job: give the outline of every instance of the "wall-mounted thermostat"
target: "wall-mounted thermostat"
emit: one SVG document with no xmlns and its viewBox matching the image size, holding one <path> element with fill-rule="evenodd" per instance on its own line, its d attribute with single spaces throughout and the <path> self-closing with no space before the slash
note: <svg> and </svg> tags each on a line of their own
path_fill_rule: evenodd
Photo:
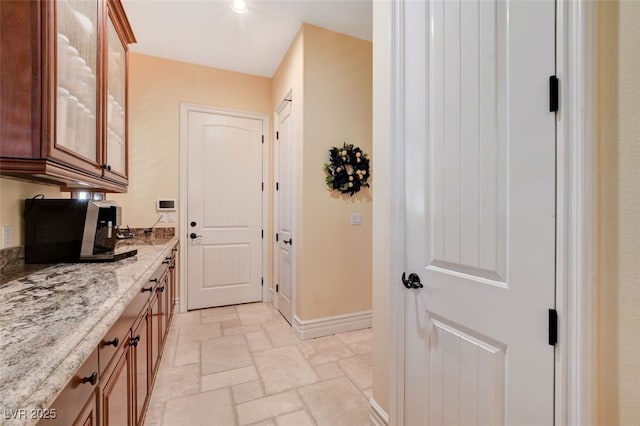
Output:
<svg viewBox="0 0 640 426">
<path fill-rule="evenodd" d="M 175 205 L 176 205 L 175 199 L 158 199 L 157 202 L 157 211 L 175 211 L 176 209 Z"/>
</svg>

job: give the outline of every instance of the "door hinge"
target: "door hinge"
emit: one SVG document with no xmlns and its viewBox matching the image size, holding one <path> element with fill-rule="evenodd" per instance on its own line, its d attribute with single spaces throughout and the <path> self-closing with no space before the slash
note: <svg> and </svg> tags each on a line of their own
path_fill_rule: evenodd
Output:
<svg viewBox="0 0 640 426">
<path fill-rule="evenodd" d="M 280 190 L 279 189 L 279 182 L 276 182 L 276 191 Z"/>
<path fill-rule="evenodd" d="M 276 233 L 276 243 L 279 239 L 279 235 L 280 234 Z"/>
<path fill-rule="evenodd" d="M 280 292 L 279 291 L 279 284 L 276 284 L 276 293 Z"/>
<path fill-rule="evenodd" d="M 262 144 L 264 144 L 264 135 L 262 135 Z"/>
<path fill-rule="evenodd" d="M 548 309 L 549 325 L 549 330 L 548 341 L 549 345 L 555 346 L 558 340 L 558 317 L 556 309 Z"/>
<path fill-rule="evenodd" d="M 280 132 L 276 131 L 276 140 L 279 140 L 279 133 Z"/>
<path fill-rule="evenodd" d="M 549 103 L 550 112 L 557 112 L 559 109 L 559 79 L 555 75 L 549 76 L 549 88 L 550 92 Z"/>
<path fill-rule="evenodd" d="M 262 192 L 264 192 L 264 182 L 262 182 L 261 187 Z"/>
<path fill-rule="evenodd" d="M 261 278 L 261 285 L 263 288 L 264 284 L 264 278 Z"/>
<path fill-rule="evenodd" d="M 262 228 L 261 233 L 261 238 L 264 239 L 264 231 Z"/>
</svg>

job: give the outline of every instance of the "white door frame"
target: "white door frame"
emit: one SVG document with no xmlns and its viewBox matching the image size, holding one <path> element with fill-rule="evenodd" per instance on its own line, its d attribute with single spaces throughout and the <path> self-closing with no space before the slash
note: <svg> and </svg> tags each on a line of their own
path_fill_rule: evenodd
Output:
<svg viewBox="0 0 640 426">
<path fill-rule="evenodd" d="M 275 233 L 279 228 L 278 214 L 279 214 L 279 205 L 276 201 L 275 187 L 279 163 L 277 156 L 278 150 L 275 132 L 274 133 L 274 161 L 273 176 L 271 187 L 274 191 L 273 208 L 274 213 L 273 222 L 274 232 L 269 234 L 273 239 L 273 248 L 274 252 L 273 261 L 273 282 L 271 288 L 273 296 L 273 305 L 274 309 L 278 310 L 279 293 L 275 292 L 275 285 L 278 278 L 279 268 L 277 255 L 276 254 L 279 249 L 278 244 L 275 240 Z M 296 119 L 293 89 L 290 89 L 280 103 L 277 108 L 274 115 L 274 127 L 280 132 L 279 123 L 279 117 L 282 110 L 287 103 L 291 103 L 291 137 L 293 141 L 292 145 L 296 147 Z M 295 212 L 296 190 L 296 173 L 295 154 L 296 150 L 291 154 L 292 169 L 294 172 L 289 183 L 294 190 L 291 193 L 292 198 L 289 203 L 293 208 L 291 216 L 291 235 L 296 241 L 296 216 Z M 292 276 L 291 299 L 292 304 L 291 309 L 291 317 L 292 325 L 296 312 L 295 306 L 296 290 L 296 253 L 297 249 L 292 247 L 291 254 L 291 272 Z"/>
<path fill-rule="evenodd" d="M 558 343 L 556 347 L 555 384 L 555 423 L 559 425 L 590 425 L 594 423 L 595 329 L 594 294 L 595 290 L 597 169 L 596 120 L 597 105 L 596 100 L 597 3 L 589 0 L 557 0 L 556 74 L 560 80 L 560 110 L 557 116 L 557 172 L 556 307 L 559 317 Z M 404 40 L 402 35 L 404 6 L 404 0 L 391 1 L 391 70 L 390 145 L 391 159 L 390 167 L 391 243 L 390 251 L 396 255 L 391 258 L 389 289 L 389 364 L 389 424 L 404 425 L 404 291 L 399 279 L 405 268 L 404 169 L 401 161 L 404 157 L 405 145 L 402 121 L 404 116 L 403 71 Z"/>
<path fill-rule="evenodd" d="M 179 168 L 179 177 L 180 181 L 179 190 L 179 227 L 175 234 L 180 237 L 180 247 L 179 260 L 180 264 L 179 305 L 179 312 L 187 312 L 187 244 L 188 228 L 187 205 L 188 183 L 188 153 L 187 149 L 188 139 L 188 112 L 199 112 L 260 120 L 262 121 L 263 131 L 262 158 L 262 182 L 270 182 L 269 151 L 270 139 L 269 114 L 264 114 L 240 111 L 186 103 L 180 103 L 180 110 Z M 268 281 L 269 251 L 268 237 L 271 233 L 269 218 L 269 212 L 271 208 L 269 197 L 269 191 L 265 189 L 262 193 L 262 227 L 265 236 L 262 240 L 262 263 L 261 267 L 263 280 L 262 291 L 262 301 L 270 301 L 269 285 Z"/>
</svg>

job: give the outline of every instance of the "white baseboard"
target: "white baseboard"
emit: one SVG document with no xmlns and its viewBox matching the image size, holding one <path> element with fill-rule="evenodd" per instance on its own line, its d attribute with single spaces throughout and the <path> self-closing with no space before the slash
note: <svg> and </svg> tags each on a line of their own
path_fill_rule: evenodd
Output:
<svg viewBox="0 0 640 426">
<path fill-rule="evenodd" d="M 389 423 L 389 417 L 388 415 L 372 397 L 370 400 L 370 426 L 387 426 Z"/>
<path fill-rule="evenodd" d="M 372 310 L 363 311 L 339 315 L 308 320 L 302 320 L 294 315 L 293 322 L 293 330 L 295 335 L 301 340 L 305 340 L 361 329 L 370 328 L 372 324 Z"/>
</svg>

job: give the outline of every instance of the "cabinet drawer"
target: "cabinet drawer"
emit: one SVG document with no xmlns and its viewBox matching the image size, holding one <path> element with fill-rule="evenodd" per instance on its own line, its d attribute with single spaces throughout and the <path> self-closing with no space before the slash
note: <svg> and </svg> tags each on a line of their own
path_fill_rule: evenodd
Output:
<svg viewBox="0 0 640 426">
<path fill-rule="evenodd" d="M 139 292 L 129 304 L 121 316 L 120 320 L 128 321 L 130 328 L 140 315 L 143 310 L 146 306 L 151 296 L 155 290 L 155 284 L 152 282 L 146 282 L 140 290 Z"/>
<path fill-rule="evenodd" d="M 95 397 L 95 391 L 99 377 L 98 349 L 96 348 L 85 362 L 71 379 L 49 409 L 49 413 L 55 413 L 56 419 L 44 419 L 38 422 L 38 425 L 57 425 L 68 426 L 74 424 L 76 419 L 81 413 L 90 397 Z"/>
<path fill-rule="evenodd" d="M 130 337 L 130 330 L 134 321 L 122 315 L 106 334 L 99 345 L 99 362 L 100 374 L 102 377 L 109 365 L 120 348 L 127 345 L 127 342 Z"/>
</svg>

